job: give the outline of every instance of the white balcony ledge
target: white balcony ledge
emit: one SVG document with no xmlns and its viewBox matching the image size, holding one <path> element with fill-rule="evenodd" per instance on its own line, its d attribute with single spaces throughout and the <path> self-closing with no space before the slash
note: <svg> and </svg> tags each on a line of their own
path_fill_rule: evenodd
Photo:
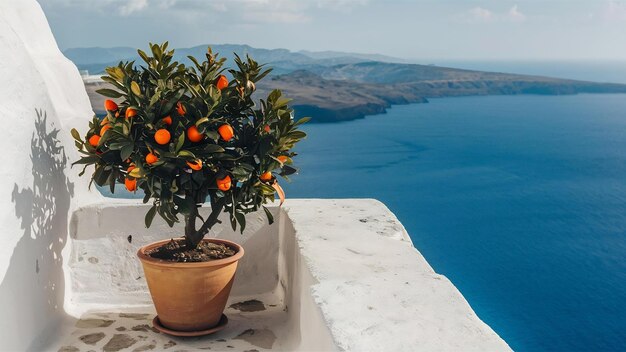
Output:
<svg viewBox="0 0 626 352">
<path fill-rule="evenodd" d="M 242 235 L 220 225 L 211 235 L 236 241 L 244 246 L 246 253 L 239 266 L 227 313 L 230 320 L 226 329 L 214 335 L 198 338 L 177 338 L 154 332 L 150 327 L 154 313 L 141 268 L 135 254 L 137 248 L 152 241 L 179 235 L 183 229 L 167 227 L 163 221 L 156 221 L 151 229 L 144 228 L 143 219 L 147 207 L 134 201 L 112 201 L 83 207 L 74 212 L 70 223 L 71 253 L 66 266 L 66 280 L 71 288 L 66 290 L 65 309 L 69 314 L 61 330 L 53 333 L 57 338 L 46 343 L 54 350 L 75 351 L 102 350 L 108 351 L 173 350 L 261 350 L 440 351 L 460 350 L 493 351 L 509 350 L 507 344 L 477 317 L 460 293 L 445 277 L 436 274 L 412 244 L 402 225 L 382 203 L 372 199 L 322 200 L 291 200 L 282 208 L 272 208 L 277 222 L 268 226 L 263 214 L 248 217 L 248 230 Z"/>
</svg>

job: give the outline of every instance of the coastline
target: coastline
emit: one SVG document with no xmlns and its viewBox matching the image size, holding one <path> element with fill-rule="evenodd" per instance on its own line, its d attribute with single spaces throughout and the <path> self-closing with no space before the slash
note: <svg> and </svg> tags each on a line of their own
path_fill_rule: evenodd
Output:
<svg viewBox="0 0 626 352">
<path fill-rule="evenodd" d="M 333 123 L 357 120 L 373 115 L 385 114 L 393 105 L 403 105 L 428 103 L 431 98 L 513 95 L 543 95 L 547 96 L 587 94 L 626 94 L 626 85 L 614 83 L 600 83 L 527 76 L 523 79 L 510 80 L 426 81 L 378 85 L 348 81 L 326 80 L 316 75 L 300 72 L 294 77 L 289 75 L 272 78 L 271 83 L 261 82 L 258 87 L 257 96 L 264 96 L 270 93 L 269 85 L 281 89 L 285 95 L 293 100 L 292 105 L 298 117 L 314 116 L 310 123 Z M 96 114 L 104 114 L 102 107 L 105 98 L 94 91 L 107 86 L 105 82 L 92 76 L 85 76 L 83 80 L 93 109 Z"/>
</svg>

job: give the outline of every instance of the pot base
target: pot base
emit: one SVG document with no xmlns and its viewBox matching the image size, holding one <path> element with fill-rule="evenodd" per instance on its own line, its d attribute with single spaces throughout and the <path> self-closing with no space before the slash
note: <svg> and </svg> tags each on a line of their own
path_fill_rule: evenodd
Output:
<svg viewBox="0 0 626 352">
<path fill-rule="evenodd" d="M 174 336 L 186 337 L 203 336 L 215 333 L 222 330 L 228 324 L 228 319 L 226 315 L 222 314 L 219 323 L 215 326 L 209 329 L 197 331 L 178 331 L 169 329 L 162 325 L 158 317 L 158 315 L 154 317 L 153 322 L 152 322 L 155 329 L 156 329 L 163 333 Z"/>
</svg>

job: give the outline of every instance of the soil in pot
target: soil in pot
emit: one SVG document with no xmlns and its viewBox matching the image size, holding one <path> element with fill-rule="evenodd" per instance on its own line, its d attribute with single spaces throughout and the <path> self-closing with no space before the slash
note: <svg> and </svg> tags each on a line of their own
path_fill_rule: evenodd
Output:
<svg viewBox="0 0 626 352">
<path fill-rule="evenodd" d="M 204 241 L 199 244 L 195 249 L 189 250 L 186 246 L 185 239 L 175 240 L 173 239 L 162 246 L 158 247 L 146 252 L 145 254 L 153 258 L 176 262 L 205 262 L 229 257 L 234 255 L 236 251 L 229 247 L 223 244 Z"/>
</svg>

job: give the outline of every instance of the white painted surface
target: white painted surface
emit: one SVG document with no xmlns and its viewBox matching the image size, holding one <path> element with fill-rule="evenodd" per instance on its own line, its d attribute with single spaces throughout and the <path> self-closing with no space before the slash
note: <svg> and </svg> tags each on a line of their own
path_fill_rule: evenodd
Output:
<svg viewBox="0 0 626 352">
<path fill-rule="evenodd" d="M 266 328 L 278 338 L 272 349 L 285 350 L 411 351 L 504 351 L 509 349 L 506 343 L 479 319 L 463 297 L 447 278 L 436 273 L 413 246 L 404 228 L 394 215 L 381 203 L 372 199 L 308 200 L 289 199 L 283 208 L 271 208 L 277 219 L 276 224 L 268 225 L 262 213 L 249 216 L 247 231 L 242 235 L 223 225 L 216 227 L 211 236 L 232 240 L 242 244 L 246 250 L 246 256 L 241 260 L 230 303 L 255 298 L 284 308 L 289 312 Z M 143 229 L 143 216 L 149 207 L 129 200 L 115 203 L 111 201 L 85 206 L 73 214 L 70 235 L 73 239 L 69 266 L 72 283 L 72 299 L 67 308 L 77 317 L 97 309 L 114 312 L 123 309 L 137 309 L 151 303 L 135 253 L 140 246 L 163 238 L 174 237 L 183 232 L 182 225 L 171 229 L 160 219 L 156 219 L 152 229 Z M 234 338 L 242 331 L 232 331 L 225 338 Z M 128 235 L 132 235 L 132 244 L 127 241 Z M 248 347 L 228 340 L 243 348 Z"/>
<path fill-rule="evenodd" d="M 294 231 L 302 257 L 316 283 L 311 286 L 312 294 L 324 317 L 338 348 L 349 351 L 501 351 L 510 350 L 507 344 L 488 326 L 480 320 L 460 293 L 446 277 L 435 273 L 422 256 L 413 246 L 404 228 L 394 215 L 379 201 L 368 199 L 312 200 L 291 200 L 287 203 L 286 210 L 294 226 Z"/>
<path fill-rule="evenodd" d="M 101 197 L 86 190 L 86 179 L 76 179 L 77 170 L 69 170 L 69 164 L 77 158 L 69 132 L 71 126 L 84 126 L 92 113 L 79 73 L 73 64 L 62 55 L 57 46 L 40 6 L 33 0 L 2 0 L 0 4 L 0 76 L 2 80 L 0 87 L 0 117 L 2 124 L 1 149 L 0 188 L 0 222 L 2 229 L 0 240 L 0 340 L 4 350 L 23 350 L 36 344 L 35 338 L 51 328 L 62 315 L 66 287 L 63 271 L 63 251 L 67 242 L 68 215 L 76 205 L 75 198 L 87 202 Z M 36 124 L 38 114 L 47 117 L 46 121 Z M 66 147 L 64 151 L 51 148 L 56 144 Z M 54 128 L 61 129 L 57 136 L 51 133 Z"/>
</svg>

